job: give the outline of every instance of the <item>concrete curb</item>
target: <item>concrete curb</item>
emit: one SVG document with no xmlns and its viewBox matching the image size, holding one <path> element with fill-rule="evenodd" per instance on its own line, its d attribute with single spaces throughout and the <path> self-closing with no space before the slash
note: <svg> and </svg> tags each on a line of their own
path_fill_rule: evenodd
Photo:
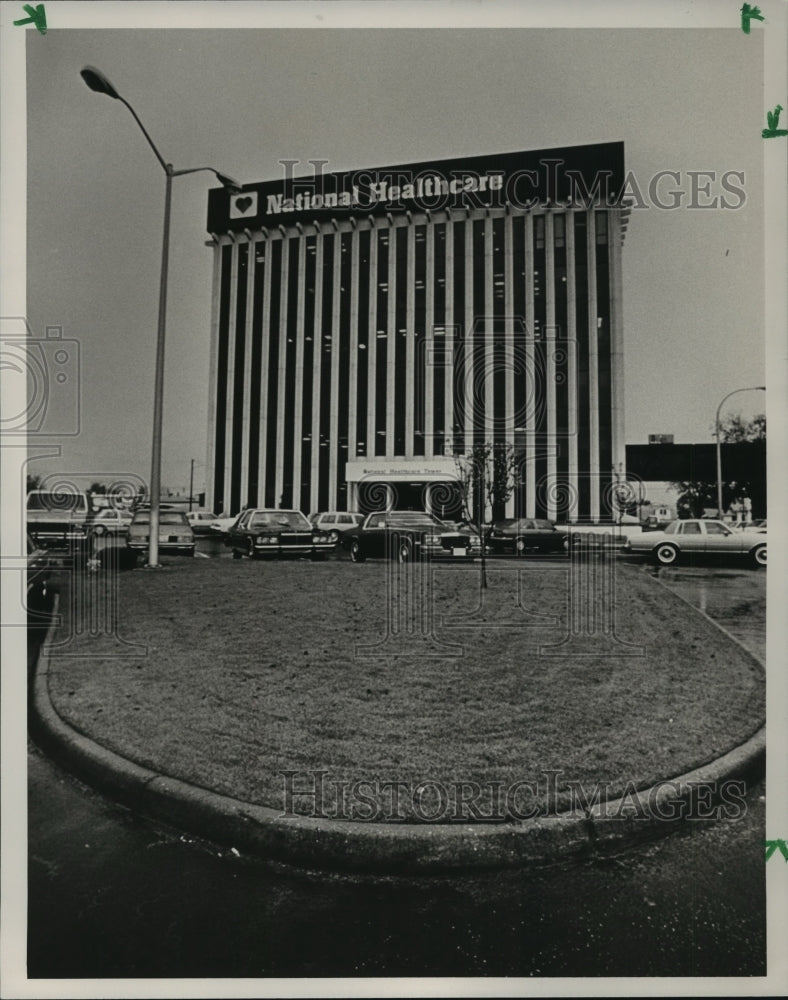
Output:
<svg viewBox="0 0 788 1000">
<path fill-rule="evenodd" d="M 37 742 L 76 775 L 114 799 L 144 815 L 251 854 L 311 868 L 380 873 L 432 873 L 526 866 L 584 857 L 598 851 L 622 847 L 671 832 L 680 823 L 697 813 L 699 784 L 710 790 L 703 806 L 722 801 L 724 810 L 729 804 L 718 786 L 724 782 L 762 774 L 765 758 L 765 732 L 763 728 L 738 747 L 706 766 L 621 799 L 527 820 L 490 823 L 380 823 L 285 816 L 273 809 L 230 798 L 140 766 L 100 745 L 65 722 L 53 706 L 49 692 L 49 640 L 53 625 L 41 650 L 30 694 L 30 730 Z M 59 609 L 56 596 L 53 614 Z"/>
</svg>

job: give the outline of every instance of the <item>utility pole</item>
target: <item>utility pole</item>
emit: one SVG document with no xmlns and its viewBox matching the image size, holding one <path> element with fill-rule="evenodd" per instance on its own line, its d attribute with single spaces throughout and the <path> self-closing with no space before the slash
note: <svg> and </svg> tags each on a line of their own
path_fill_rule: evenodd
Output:
<svg viewBox="0 0 788 1000">
<path fill-rule="evenodd" d="M 190 471 L 189 494 L 189 511 L 192 512 L 193 496 L 193 491 L 194 469 L 195 460 L 192 457 L 190 464 Z"/>
</svg>

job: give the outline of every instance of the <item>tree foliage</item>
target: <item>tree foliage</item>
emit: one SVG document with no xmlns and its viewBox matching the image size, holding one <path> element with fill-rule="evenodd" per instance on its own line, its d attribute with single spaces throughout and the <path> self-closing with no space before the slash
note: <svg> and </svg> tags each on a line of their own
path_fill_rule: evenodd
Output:
<svg viewBox="0 0 788 1000">
<path fill-rule="evenodd" d="M 751 420 L 747 420 L 740 414 L 732 414 L 720 420 L 720 439 L 722 443 L 735 443 L 755 441 L 766 441 L 766 419 L 765 414 L 757 414 Z M 716 435 L 716 428 L 712 428 L 712 432 Z"/>
</svg>

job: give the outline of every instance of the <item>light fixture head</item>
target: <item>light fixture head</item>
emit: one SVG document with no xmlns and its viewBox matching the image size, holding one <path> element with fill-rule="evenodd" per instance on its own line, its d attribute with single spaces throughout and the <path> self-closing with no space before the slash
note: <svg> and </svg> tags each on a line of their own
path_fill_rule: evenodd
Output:
<svg viewBox="0 0 788 1000">
<path fill-rule="evenodd" d="M 231 194 L 239 194 L 242 190 L 242 185 L 231 177 L 218 171 L 214 171 L 217 178 L 228 191 Z"/>
<path fill-rule="evenodd" d="M 101 71 L 94 67 L 90 66 L 86 66 L 79 72 L 88 87 L 92 90 L 98 93 L 102 93 L 115 99 L 120 99 L 120 96 L 110 81 Z"/>
</svg>

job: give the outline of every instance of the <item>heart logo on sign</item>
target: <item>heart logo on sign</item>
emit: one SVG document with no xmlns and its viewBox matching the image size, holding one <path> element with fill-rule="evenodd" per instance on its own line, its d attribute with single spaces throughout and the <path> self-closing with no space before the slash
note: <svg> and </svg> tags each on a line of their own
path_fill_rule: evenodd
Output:
<svg viewBox="0 0 788 1000">
<path fill-rule="evenodd" d="M 236 210 L 243 214 L 253 205 L 253 199 L 247 195 L 236 199 L 234 203 Z"/>
</svg>

